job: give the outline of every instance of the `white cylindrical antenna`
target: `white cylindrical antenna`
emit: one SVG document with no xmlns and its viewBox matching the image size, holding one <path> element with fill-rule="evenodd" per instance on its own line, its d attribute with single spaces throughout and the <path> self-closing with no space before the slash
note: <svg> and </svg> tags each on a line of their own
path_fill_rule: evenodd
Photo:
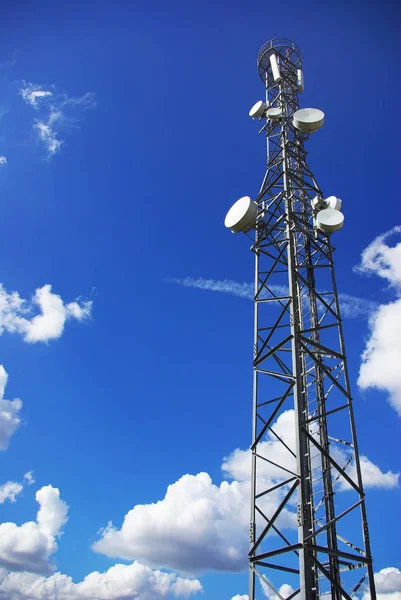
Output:
<svg viewBox="0 0 401 600">
<path fill-rule="evenodd" d="M 270 107 L 272 108 L 268 108 L 266 112 L 266 116 L 270 119 L 277 119 L 282 117 L 283 115 L 282 109 L 279 107 Z"/>
<path fill-rule="evenodd" d="M 331 233 L 339 230 L 343 227 L 344 221 L 344 216 L 339 210 L 335 210 L 332 208 L 327 208 L 318 212 L 316 219 L 316 226 L 321 230 L 326 233 Z"/>
<path fill-rule="evenodd" d="M 234 233 L 239 233 L 241 232 L 246 233 L 254 227 L 256 223 L 258 208 L 257 203 L 248 196 L 246 196 L 239 199 L 229 210 L 225 218 L 224 225 Z"/>
<path fill-rule="evenodd" d="M 254 105 L 249 112 L 249 115 L 252 119 L 256 119 L 262 116 L 263 116 L 267 109 L 267 105 L 262 101 L 258 101 L 258 102 L 254 104 Z"/>
<path fill-rule="evenodd" d="M 274 53 L 270 55 L 270 61 L 272 69 L 273 77 L 275 82 L 278 83 L 281 81 L 281 76 L 279 67 L 276 55 Z"/>
<path fill-rule="evenodd" d="M 302 69 L 298 69 L 297 72 L 297 82 L 298 88 L 301 93 L 304 91 L 304 77 Z"/>
<path fill-rule="evenodd" d="M 296 111 L 293 116 L 293 125 L 298 129 L 306 133 L 312 133 L 316 131 L 322 127 L 324 123 L 324 114 L 322 110 L 311 108 L 307 108 L 305 109 L 301 109 Z"/>
<path fill-rule="evenodd" d="M 331 196 L 324 200 L 326 202 L 328 207 L 332 208 L 332 209 L 340 211 L 342 207 L 342 200 L 334 196 Z"/>
</svg>

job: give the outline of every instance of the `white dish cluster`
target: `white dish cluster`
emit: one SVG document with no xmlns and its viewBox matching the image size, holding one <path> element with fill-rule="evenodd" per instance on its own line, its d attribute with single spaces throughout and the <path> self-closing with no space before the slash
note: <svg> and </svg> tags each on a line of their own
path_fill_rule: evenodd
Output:
<svg viewBox="0 0 401 600">
<path fill-rule="evenodd" d="M 331 196 L 324 200 L 317 195 L 311 202 L 313 208 L 315 213 L 315 227 L 325 233 L 332 233 L 341 229 L 344 223 L 344 216 L 341 210 L 343 201 L 335 196 Z"/>
<path fill-rule="evenodd" d="M 315 227 L 325 233 L 331 233 L 340 230 L 344 223 L 344 216 L 341 211 L 342 201 L 334 195 L 324 199 L 317 195 L 311 202 L 314 212 Z M 243 196 L 230 209 L 225 218 L 225 226 L 235 233 L 248 233 L 256 224 L 258 212 L 258 204 L 248 196 Z M 322 110 L 314 108 L 304 108 L 296 111 L 292 116 L 292 125 L 298 130 L 306 134 L 311 134 L 323 127 L 325 116 Z M 265 119 L 274 121 L 283 118 L 283 109 L 279 106 L 272 106 L 261 100 L 254 104 L 248 115 L 255 120 Z M 274 81 L 279 84 L 282 79 L 280 71 L 280 65 L 277 57 L 274 53 L 269 56 Z M 300 92 L 304 92 L 304 79 L 302 69 L 297 69 L 297 87 Z"/>
</svg>

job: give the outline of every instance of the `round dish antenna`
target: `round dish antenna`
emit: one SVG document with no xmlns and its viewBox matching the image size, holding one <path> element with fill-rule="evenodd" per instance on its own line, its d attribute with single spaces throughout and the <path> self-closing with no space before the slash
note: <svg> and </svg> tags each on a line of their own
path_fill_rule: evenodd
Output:
<svg viewBox="0 0 401 600">
<path fill-rule="evenodd" d="M 324 201 L 326 202 L 328 207 L 338 211 L 340 211 L 342 207 L 342 200 L 334 196 L 330 196 Z"/>
<path fill-rule="evenodd" d="M 270 107 L 272 108 L 268 108 L 266 112 L 267 117 L 271 119 L 277 119 L 282 117 L 282 109 L 278 107 Z"/>
<path fill-rule="evenodd" d="M 246 233 L 252 229 L 256 223 L 258 207 L 256 202 L 255 202 L 248 196 L 244 196 L 237 201 L 230 209 L 227 213 L 224 223 L 226 227 L 234 233 Z"/>
<path fill-rule="evenodd" d="M 267 105 L 262 101 L 257 101 L 259 102 L 255 103 L 249 112 L 249 116 L 253 119 L 256 119 L 262 116 L 263 116 L 267 109 Z"/>
<path fill-rule="evenodd" d="M 326 233 L 331 233 L 339 230 L 343 227 L 344 221 L 344 215 L 338 210 L 331 208 L 327 208 L 322 210 L 317 214 L 316 219 L 316 224 L 319 229 Z"/>
<path fill-rule="evenodd" d="M 324 114 L 322 110 L 311 108 L 307 108 L 305 109 L 301 109 L 295 112 L 293 116 L 293 125 L 298 129 L 306 133 L 312 133 L 316 131 L 322 127 L 324 123 Z"/>
</svg>

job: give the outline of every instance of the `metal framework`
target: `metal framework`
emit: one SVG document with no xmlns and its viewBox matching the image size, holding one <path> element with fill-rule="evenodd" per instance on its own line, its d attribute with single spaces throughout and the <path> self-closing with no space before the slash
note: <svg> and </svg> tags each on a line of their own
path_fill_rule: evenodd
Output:
<svg viewBox="0 0 401 600">
<path fill-rule="evenodd" d="M 361 472 L 333 260 L 333 248 L 330 236 L 316 230 L 311 199 L 323 195 L 306 161 L 305 143 L 309 136 L 294 128 L 291 117 L 298 108 L 297 70 L 302 68 L 300 53 L 295 44 L 285 39 L 275 39 L 262 46 L 257 61 L 259 74 L 265 85 L 268 107 L 281 107 L 283 117 L 276 119 L 265 119 L 261 131 L 267 135 L 268 147 L 267 170 L 257 198 L 258 212 L 255 240 L 251 248 L 255 255 L 255 297 L 253 425 L 252 456 L 249 600 L 263 597 L 261 587 L 267 588 L 270 597 L 289 600 L 298 596 L 303 600 L 355 598 L 356 592 L 369 589 L 372 600 L 376 597 Z M 282 81 L 275 83 L 269 59 L 273 51 L 278 58 Z"/>
</svg>

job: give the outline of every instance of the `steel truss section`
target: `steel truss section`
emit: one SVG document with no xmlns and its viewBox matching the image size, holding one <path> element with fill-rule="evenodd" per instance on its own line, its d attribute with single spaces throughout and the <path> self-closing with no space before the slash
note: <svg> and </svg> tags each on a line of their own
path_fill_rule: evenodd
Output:
<svg viewBox="0 0 401 600">
<path fill-rule="evenodd" d="M 271 597 L 289 600 L 297 596 L 304 600 L 354 598 L 358 591 L 369 589 L 372 600 L 376 599 L 364 495 L 333 260 L 333 248 L 330 237 L 315 230 L 311 200 L 322 193 L 306 161 L 305 143 L 308 136 L 292 126 L 292 115 L 298 108 L 297 70 L 302 68 L 299 51 L 292 42 L 280 39 L 267 43 L 257 56 L 259 73 L 265 85 L 268 106 L 281 108 L 283 118 L 267 119 L 262 129 L 266 132 L 268 143 L 267 170 L 257 199 L 258 213 L 255 241 L 251 248 L 255 255 L 255 286 L 254 373 L 250 546 L 250 577 L 249 600 L 261 595 L 258 578 Z M 281 76 L 279 84 L 273 80 L 269 57 L 273 51 L 278 59 Z"/>
</svg>

